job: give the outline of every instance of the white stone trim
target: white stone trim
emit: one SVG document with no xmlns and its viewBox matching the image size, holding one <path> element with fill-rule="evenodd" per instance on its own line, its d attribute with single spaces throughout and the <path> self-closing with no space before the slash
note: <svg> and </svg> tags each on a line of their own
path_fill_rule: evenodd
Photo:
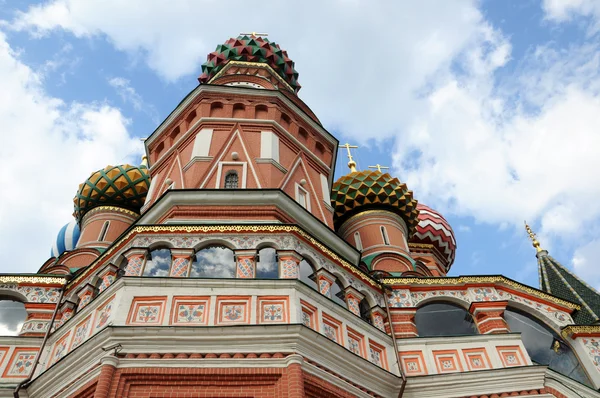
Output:
<svg viewBox="0 0 600 398">
<path fill-rule="evenodd" d="M 281 171 L 285 174 L 288 172 L 287 169 L 278 162 L 272 159 L 256 158 L 255 160 L 257 164 L 271 164 Z"/>
<path fill-rule="evenodd" d="M 409 377 L 403 398 L 450 398 L 485 395 L 496 393 L 539 389 L 544 387 L 544 379 L 546 367 L 541 366 L 524 367 L 478 371 L 437 375 L 431 376 Z M 549 395 L 538 395 L 535 397 L 552 397 Z"/>
<path fill-rule="evenodd" d="M 107 354 L 100 348 L 119 343 L 124 347 L 122 353 L 179 353 L 218 353 L 295 352 L 301 356 L 309 358 L 338 374 L 342 374 L 350 380 L 360 380 L 359 384 L 381 396 L 392 396 L 397 393 L 400 382 L 399 376 L 382 369 L 363 358 L 351 354 L 344 348 L 302 325 L 256 325 L 250 326 L 199 328 L 124 327 L 108 328 L 91 338 L 76 350 L 61 359 L 58 363 L 35 379 L 28 389 L 29 398 L 43 398 L 56 395 L 61 388 L 74 378 L 82 377 Z M 224 367 L 241 366 L 280 367 L 299 362 L 298 356 L 294 355 L 288 359 L 212 359 L 192 360 L 188 359 L 154 360 L 146 359 L 138 360 L 120 359 L 118 367 L 154 365 L 189 368 L 195 366 L 220 366 Z M 344 383 L 344 388 L 350 388 L 350 384 L 337 380 Z M 365 371 L 369 374 L 369 378 L 364 378 Z M 343 356 L 344 362 L 338 359 Z"/>
<path fill-rule="evenodd" d="M 191 156 L 190 161 L 197 157 L 203 158 L 209 157 L 210 150 L 214 129 L 210 128 L 204 128 L 199 130 L 195 137 Z"/>
<path fill-rule="evenodd" d="M 272 131 L 268 130 L 266 131 L 261 131 L 261 137 L 260 158 L 265 159 L 272 159 L 276 162 L 279 162 L 279 157 L 280 153 L 279 146 L 279 137 Z"/>
</svg>

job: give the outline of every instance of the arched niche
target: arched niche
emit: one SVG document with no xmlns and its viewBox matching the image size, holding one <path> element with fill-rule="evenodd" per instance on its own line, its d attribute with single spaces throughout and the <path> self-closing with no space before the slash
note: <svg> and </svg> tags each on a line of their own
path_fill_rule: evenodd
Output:
<svg viewBox="0 0 600 398">
<path fill-rule="evenodd" d="M 419 337 L 449 336 L 478 335 L 478 330 L 471 315 L 467 310 L 460 306 L 446 301 L 442 302 L 438 301 L 428 303 L 419 307 L 416 312 L 415 317 L 415 323 Z"/>
<path fill-rule="evenodd" d="M 315 280 L 315 273 L 316 269 L 315 268 L 310 261 L 305 258 L 299 263 L 299 272 L 300 276 L 299 279 L 304 283 L 309 286 L 313 289 L 318 291 L 318 286 Z"/>
<path fill-rule="evenodd" d="M 277 254 L 276 249 L 269 247 L 264 247 L 258 251 L 257 257 L 256 270 L 256 278 L 263 279 L 279 279 L 279 270 Z"/>
<path fill-rule="evenodd" d="M 347 308 L 347 305 L 345 299 L 344 286 L 341 281 L 338 277 L 336 277 L 334 282 L 331 287 L 330 292 L 331 299 L 338 304 L 346 308 Z"/>
<path fill-rule="evenodd" d="M 169 248 L 163 247 L 159 247 L 150 251 L 147 258 L 142 275 L 142 276 L 159 277 L 164 277 L 168 276 L 171 264 L 171 252 Z"/>
<path fill-rule="evenodd" d="M 504 318 L 508 325 L 511 332 L 516 332 L 521 333 L 521 338 L 526 349 L 532 361 L 542 365 L 546 365 L 551 369 L 586 385 L 592 386 L 586 373 L 572 349 L 551 327 L 533 315 L 511 306 L 506 308 L 504 314 Z"/>
<path fill-rule="evenodd" d="M 24 301 L 20 294 L 15 292 L 0 290 L 0 336 L 14 336 L 18 335 L 27 317 L 27 313 L 23 301 Z"/>
<path fill-rule="evenodd" d="M 367 322 L 371 324 L 372 324 L 372 320 L 370 314 L 371 306 L 368 301 L 366 297 L 360 301 L 359 305 L 360 313 L 360 317 Z"/>
<path fill-rule="evenodd" d="M 203 248 L 197 251 L 192 262 L 190 276 L 196 278 L 235 278 L 236 274 L 236 267 L 234 253 L 230 248 L 220 245 L 212 245 Z"/>
</svg>

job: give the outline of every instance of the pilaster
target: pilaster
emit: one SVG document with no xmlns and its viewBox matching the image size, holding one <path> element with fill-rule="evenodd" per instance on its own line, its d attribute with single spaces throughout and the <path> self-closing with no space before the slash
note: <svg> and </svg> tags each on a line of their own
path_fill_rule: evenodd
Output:
<svg viewBox="0 0 600 398">
<path fill-rule="evenodd" d="M 279 261 L 279 279 L 297 279 L 299 276 L 299 264 L 302 260 L 302 256 L 294 251 L 278 251 L 277 253 Z"/>
<path fill-rule="evenodd" d="M 236 278 L 255 278 L 256 272 L 256 262 L 257 250 L 235 250 L 236 270 Z"/>
<path fill-rule="evenodd" d="M 146 249 L 140 248 L 132 248 L 125 252 L 124 255 L 127 260 L 127 265 L 125 271 L 125 276 L 141 276 L 146 258 Z"/>
<path fill-rule="evenodd" d="M 195 251 L 192 249 L 171 249 L 172 262 L 169 274 L 170 277 L 188 277 L 190 272 L 192 262 L 194 257 Z"/>
<path fill-rule="evenodd" d="M 507 301 L 494 301 L 492 302 L 472 302 L 469 311 L 473 316 L 473 317 L 480 334 L 492 334 L 509 333 L 509 328 L 504 318 L 504 312 L 508 303 Z"/>
</svg>

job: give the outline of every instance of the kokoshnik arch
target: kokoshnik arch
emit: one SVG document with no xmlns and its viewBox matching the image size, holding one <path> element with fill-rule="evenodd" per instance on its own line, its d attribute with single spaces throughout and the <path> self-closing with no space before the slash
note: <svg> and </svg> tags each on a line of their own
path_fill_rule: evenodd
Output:
<svg viewBox="0 0 600 398">
<path fill-rule="evenodd" d="M 600 295 L 548 254 L 527 227 L 537 253 L 541 282 L 540 290 L 498 275 L 447 277 L 458 249 L 451 226 L 439 212 L 418 202 L 410 188 L 379 165 L 360 171 L 350 156 L 350 172 L 333 182 L 338 141 L 298 96 L 300 85 L 294 63 L 279 45 L 256 33 L 229 39 L 209 54 L 196 86 L 145 141 L 146 155 L 140 165 L 111 165 L 95 172 L 75 190 L 74 218 L 61 229 L 48 259 L 35 274 L 0 274 L 0 319 L 21 326 L 14 336 L 0 336 L 0 397 L 203 397 L 226 396 L 278 397 L 489 397 L 536 395 L 546 397 L 600 397 Z"/>
</svg>

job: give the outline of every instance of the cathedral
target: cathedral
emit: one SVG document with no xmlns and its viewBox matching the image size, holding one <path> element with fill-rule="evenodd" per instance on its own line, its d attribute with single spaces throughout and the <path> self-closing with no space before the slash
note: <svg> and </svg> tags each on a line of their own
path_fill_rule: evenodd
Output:
<svg viewBox="0 0 600 398">
<path fill-rule="evenodd" d="M 48 259 L 35 274 L 0 274 L 0 301 L 12 304 L 0 308 L 0 321 L 22 313 L 20 330 L 13 336 L 0 336 L 0 397 L 46 398 L 271 397 L 495 398 L 533 395 L 547 398 L 600 397 L 600 294 L 544 250 L 529 226 L 525 227 L 538 261 L 540 287 L 531 287 L 501 275 L 448 276 L 458 246 L 451 226 L 439 212 L 418 201 L 409 187 L 379 165 L 359 171 L 350 144 L 341 145 L 297 94 L 301 88 L 295 65 L 283 48 L 256 32 L 227 40 L 207 56 L 196 86 L 145 140 L 145 155 L 139 165 L 110 165 L 94 171 L 74 190 L 74 215 L 59 232 Z M 349 158 L 342 177 L 333 180 L 338 150 Z"/>
</svg>

